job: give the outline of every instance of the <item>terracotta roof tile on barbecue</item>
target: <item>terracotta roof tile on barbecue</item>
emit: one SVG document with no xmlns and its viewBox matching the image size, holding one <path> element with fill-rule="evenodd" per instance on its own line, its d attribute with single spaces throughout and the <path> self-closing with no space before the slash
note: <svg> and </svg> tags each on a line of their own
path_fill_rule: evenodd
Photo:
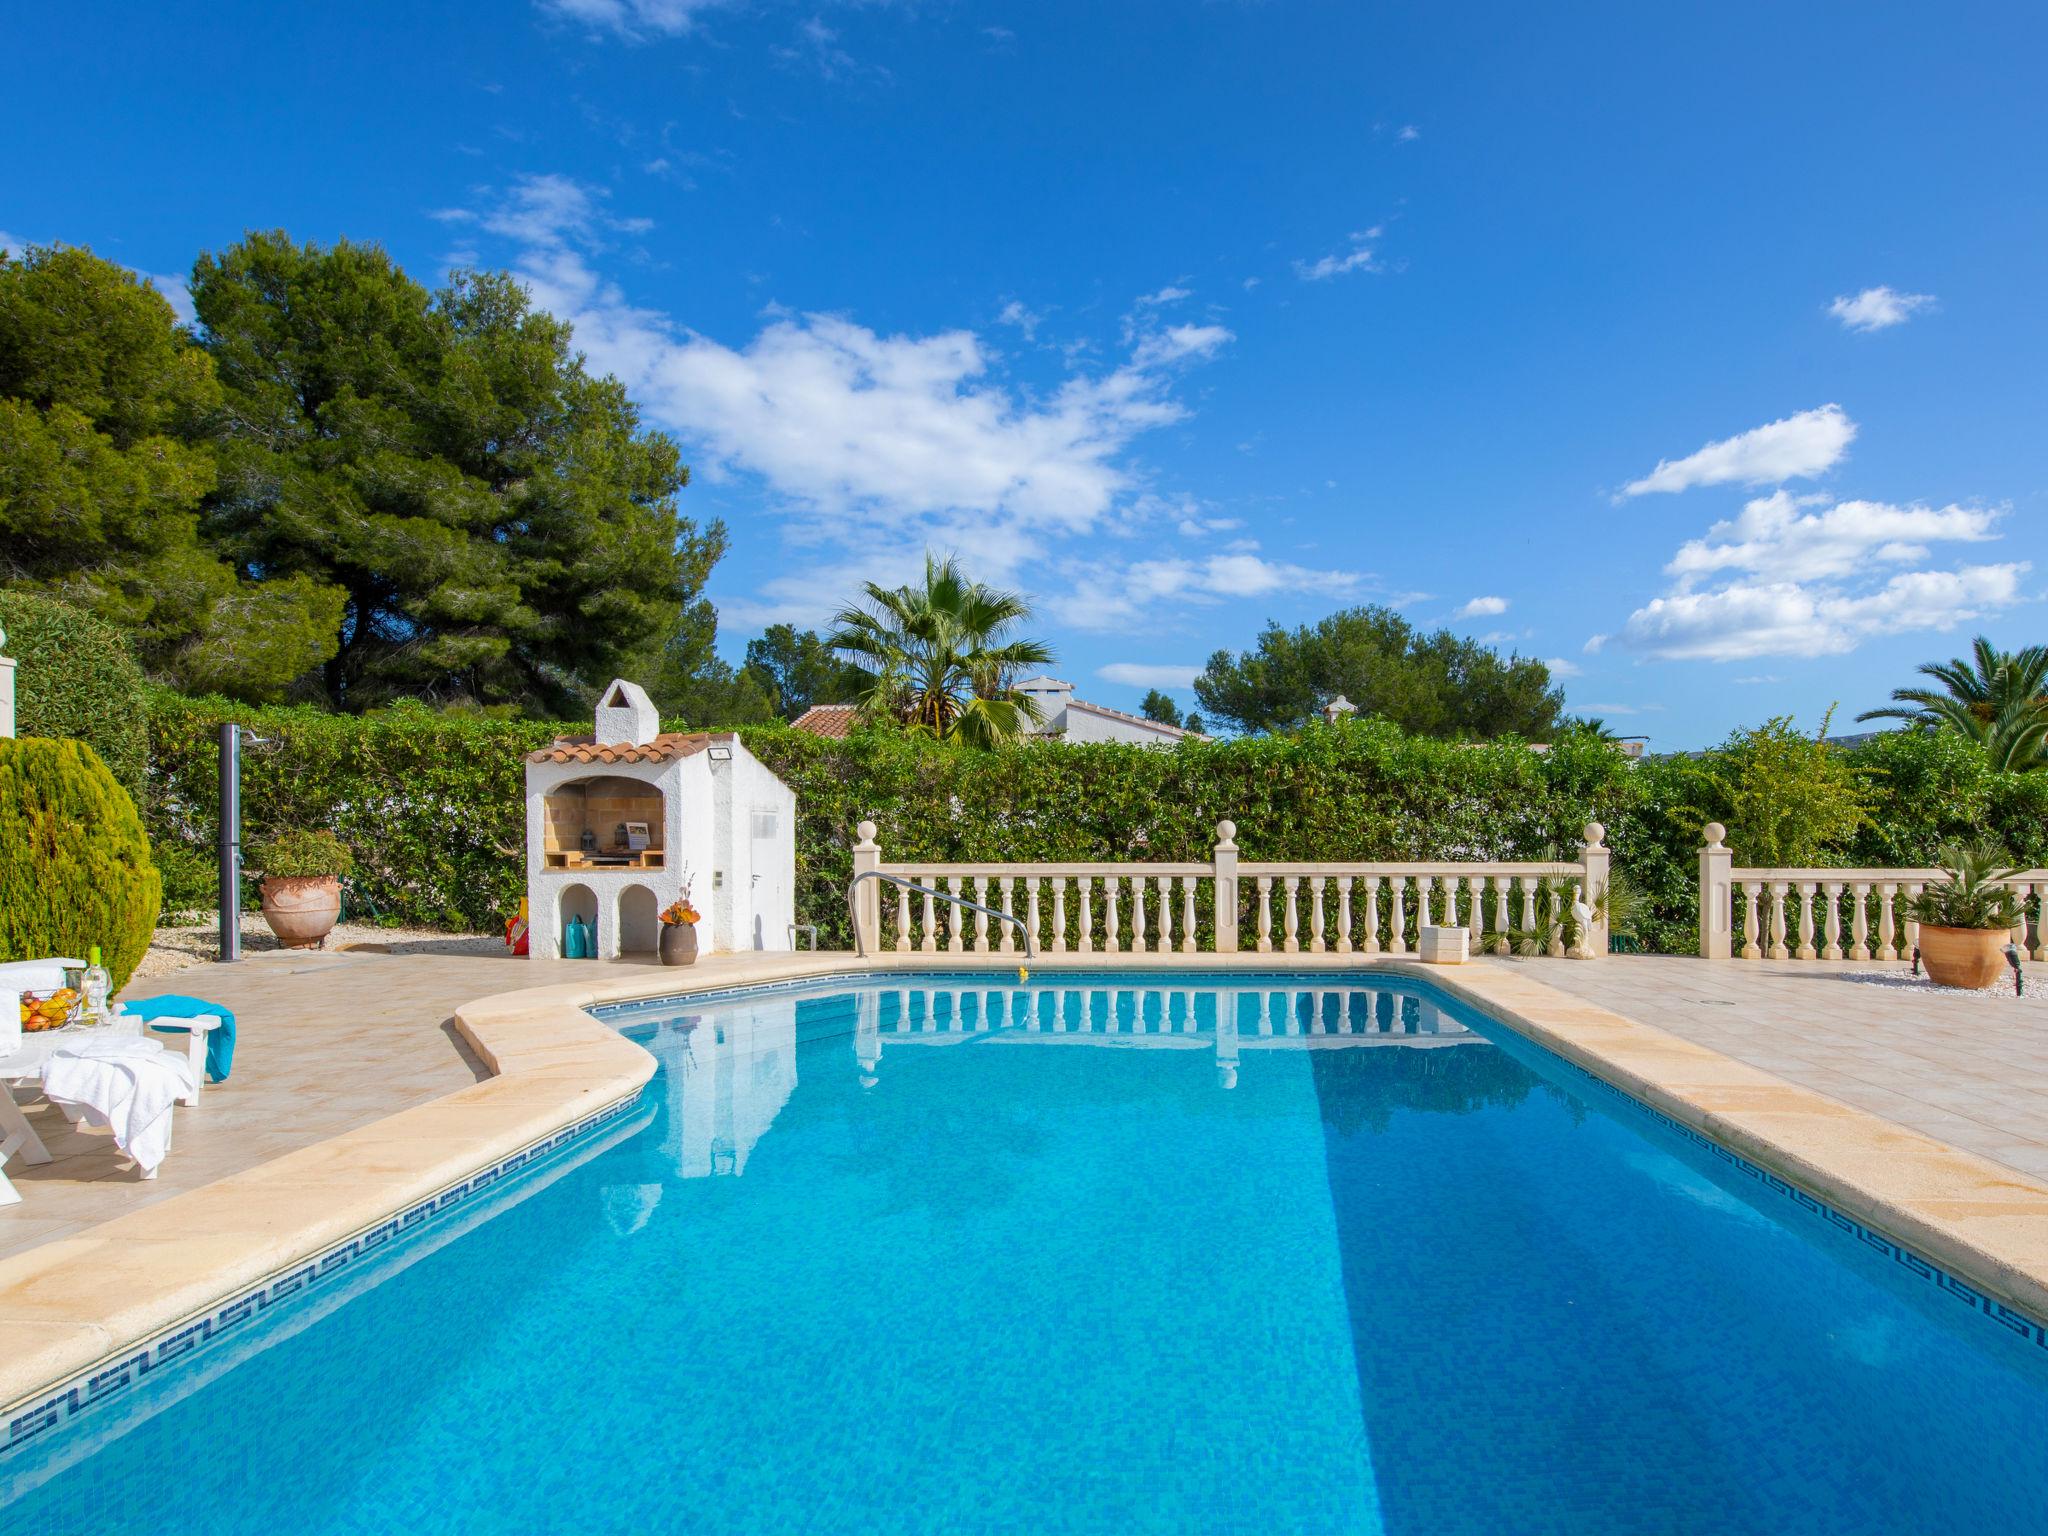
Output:
<svg viewBox="0 0 2048 1536">
<path fill-rule="evenodd" d="M 838 739 L 847 737 L 857 722 L 858 706 L 846 704 L 813 705 L 792 723 L 794 729 L 823 737 Z"/>
<path fill-rule="evenodd" d="M 529 754 L 527 761 L 537 763 L 638 763 L 675 761 L 694 755 L 715 741 L 732 740 L 730 732 L 716 733 L 662 733 L 645 745 L 596 743 L 588 738 L 561 738 L 550 747 Z"/>
</svg>

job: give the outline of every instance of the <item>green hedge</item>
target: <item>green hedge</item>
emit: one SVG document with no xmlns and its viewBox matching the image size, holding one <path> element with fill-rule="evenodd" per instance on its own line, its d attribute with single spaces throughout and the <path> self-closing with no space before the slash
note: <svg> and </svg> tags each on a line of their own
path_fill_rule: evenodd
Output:
<svg viewBox="0 0 2048 1536">
<path fill-rule="evenodd" d="M 960 860 L 1199 859 L 1209 852 L 1218 819 L 1235 820 L 1244 856 L 1255 859 L 1542 859 L 1553 849 L 1568 857 L 1586 820 L 1604 822 L 1619 867 L 1647 899 L 1638 934 L 1646 947 L 1684 954 L 1696 944 L 1695 886 L 1700 825 L 1775 794 L 1770 772 L 1800 772 L 1798 756 L 1736 749 L 1632 764 L 1608 745 L 1571 738 L 1540 754 L 1507 742 L 1472 746 L 1404 736 L 1382 723 L 1358 722 L 1286 736 L 1156 748 L 1036 743 L 982 755 L 882 733 L 828 741 L 778 725 L 746 728 L 744 740 L 798 794 L 797 911 L 830 944 L 849 942 L 843 903 L 856 822 L 875 819 L 886 857 Z M 244 755 L 244 841 L 250 846 L 295 827 L 332 827 L 356 855 L 355 889 L 379 915 L 413 924 L 493 931 L 523 895 L 523 754 L 579 727 L 440 714 L 413 705 L 360 717 L 161 698 L 153 709 L 149 822 L 176 909 L 211 906 L 217 726 L 227 710 L 279 745 Z M 1944 840 L 1993 834 L 2026 862 L 2048 862 L 2048 774 L 1993 775 L 1966 741 L 1896 732 L 1841 755 L 1854 773 L 1833 775 L 1862 798 L 1859 830 L 1818 850 L 1829 864 L 1926 863 Z M 1783 792 L 1808 803 L 1815 793 L 1803 782 Z"/>
<path fill-rule="evenodd" d="M 89 614 L 52 599 L 25 592 L 0 591 L 0 626 L 7 634 L 5 652 L 16 659 L 16 732 L 19 736 L 79 740 L 89 743 L 115 777 L 133 796 L 141 794 L 149 744 L 145 680 L 127 635 Z"/>
<path fill-rule="evenodd" d="M 158 916 L 162 888 L 134 802 L 91 747 L 75 741 L 0 738 L 0 962 L 61 956 L 83 958 L 98 944 L 116 990 L 124 985 L 144 954 Z"/>
</svg>

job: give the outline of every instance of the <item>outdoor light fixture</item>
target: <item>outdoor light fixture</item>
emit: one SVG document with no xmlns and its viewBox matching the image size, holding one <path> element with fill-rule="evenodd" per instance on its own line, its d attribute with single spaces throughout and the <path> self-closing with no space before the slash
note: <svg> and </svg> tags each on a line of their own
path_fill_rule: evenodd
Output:
<svg viewBox="0 0 2048 1536">
<path fill-rule="evenodd" d="M 730 746 L 713 745 L 708 748 L 708 756 L 710 760 L 718 762 L 727 762 L 732 759 L 732 751 Z"/>
</svg>

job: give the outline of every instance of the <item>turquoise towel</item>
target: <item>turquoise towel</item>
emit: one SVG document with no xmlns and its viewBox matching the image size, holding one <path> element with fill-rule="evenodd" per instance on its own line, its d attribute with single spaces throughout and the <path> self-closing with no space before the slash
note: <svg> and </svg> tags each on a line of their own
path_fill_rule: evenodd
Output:
<svg viewBox="0 0 2048 1536">
<path fill-rule="evenodd" d="M 236 1021 L 233 1012 L 220 1004 L 185 995 L 167 994 L 125 1002 L 126 1013 L 153 1025 L 159 1021 L 213 1014 L 223 1021 L 208 1037 L 206 1071 L 209 1082 L 223 1082 L 229 1077 L 235 1047 Z M 190 1033 L 181 1026 L 165 1023 L 160 1026 L 167 1032 Z"/>
</svg>

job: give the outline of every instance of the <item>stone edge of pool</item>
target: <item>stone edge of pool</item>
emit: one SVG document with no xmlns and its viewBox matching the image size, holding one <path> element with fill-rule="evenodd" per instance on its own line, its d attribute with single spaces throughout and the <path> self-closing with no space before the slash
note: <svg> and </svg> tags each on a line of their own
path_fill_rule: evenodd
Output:
<svg viewBox="0 0 2048 1536">
<path fill-rule="evenodd" d="M 688 976 L 665 970 L 593 984 L 559 984 L 480 997 L 456 1011 L 456 1026 L 494 1074 L 479 1083 L 0 1261 L 0 1395 L 8 1420 L 114 1361 L 518 1154 L 637 1096 L 656 1069 L 652 1056 L 585 1012 L 588 1006 L 783 981 L 895 970 L 1012 972 L 1018 958 L 917 952 L 860 959 L 848 954 L 735 957 Z M 1220 965 L 1214 957 L 1174 955 L 1041 956 L 1036 970 L 1280 971 L 1329 975 L 1374 971 L 1427 979 L 1483 1014 L 1919 1252 L 2008 1306 L 2048 1320 L 2048 1185 L 1549 987 L 1517 965 L 1441 967 L 1382 957 L 1246 954 Z"/>
</svg>

